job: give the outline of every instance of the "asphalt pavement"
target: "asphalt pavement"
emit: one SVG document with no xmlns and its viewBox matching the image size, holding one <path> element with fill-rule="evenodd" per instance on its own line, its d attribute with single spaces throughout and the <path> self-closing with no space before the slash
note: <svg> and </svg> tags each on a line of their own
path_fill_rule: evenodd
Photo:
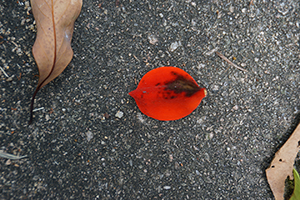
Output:
<svg viewBox="0 0 300 200">
<path fill-rule="evenodd" d="M 242 199 L 274 199 L 265 175 L 265 170 L 269 165 L 275 153 L 286 141 L 300 120 L 300 41 L 300 4 L 298 0 L 200 1 L 187 0 L 145 1 L 132 0 L 100 1 L 84 0 L 81 13 L 75 24 L 72 46 L 74 53 L 73 60 L 61 75 L 37 93 L 33 123 L 28 127 L 30 101 L 38 81 L 38 70 L 31 51 L 37 33 L 29 1 L 0 0 L 0 68 L 0 132 L 0 151 L 27 157 L 19 160 L 0 158 L 0 199 Z M 140 112 L 134 100 L 128 93 L 136 88 L 139 80 L 150 70 L 162 66 L 176 66 L 188 72 L 208 93 L 196 110 L 185 118 L 175 121 L 159 121 L 148 117 Z M 219 52 L 233 63 L 247 71 L 242 71 L 218 56 L 215 52 Z"/>
</svg>

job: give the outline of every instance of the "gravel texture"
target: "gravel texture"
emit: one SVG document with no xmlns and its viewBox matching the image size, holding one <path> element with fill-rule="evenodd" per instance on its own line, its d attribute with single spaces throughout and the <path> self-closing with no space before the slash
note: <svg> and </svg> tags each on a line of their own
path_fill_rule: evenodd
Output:
<svg viewBox="0 0 300 200">
<path fill-rule="evenodd" d="M 100 1 L 84 0 L 82 11 L 76 22 L 72 45 L 74 52 L 73 60 L 61 75 L 37 93 L 33 125 L 28 126 L 30 101 L 38 80 L 38 71 L 31 52 L 36 33 L 35 25 L 29 1 L 0 0 L 0 65 L 4 71 L 0 71 L 0 149 L 7 153 L 29 156 L 20 160 L 10 160 L 0 157 L 0 199 L 274 199 L 264 173 L 275 153 L 287 139 L 299 121 L 300 109 L 300 48 L 300 4 L 298 0 L 200 1 L 185 0 L 169 1 L 140 1 L 134 0 Z M 189 73 L 199 84 L 207 89 L 208 95 L 191 115 L 176 121 L 163 122 L 152 119 L 142 114 L 128 93 L 136 88 L 138 82 L 149 70 L 166 65 L 177 66 Z M 246 69 L 248 73 L 231 66 L 214 53 L 216 49 L 237 65 Z"/>
</svg>

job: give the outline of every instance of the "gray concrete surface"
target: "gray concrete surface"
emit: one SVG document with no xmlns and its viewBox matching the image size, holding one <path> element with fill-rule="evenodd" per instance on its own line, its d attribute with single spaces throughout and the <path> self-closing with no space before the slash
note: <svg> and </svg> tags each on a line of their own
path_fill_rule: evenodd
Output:
<svg viewBox="0 0 300 200">
<path fill-rule="evenodd" d="M 35 108 L 42 108 L 35 112 L 33 124 L 28 127 L 30 100 L 38 81 L 38 72 L 31 50 L 36 35 L 33 17 L 29 7 L 29 1 L 0 0 L 0 65 L 9 77 L 0 71 L 0 148 L 5 152 L 29 157 L 19 160 L 0 159 L 0 199 L 274 199 L 264 173 L 275 153 L 288 138 L 299 119 L 300 107 L 300 68 L 299 57 L 300 6 L 298 0 L 286 0 L 256 1 L 219 1 L 168 0 L 164 1 L 100 1 L 84 0 L 82 11 L 76 22 L 73 40 L 74 58 L 65 71 L 37 94 Z M 133 99 L 128 94 L 147 71 L 165 65 L 177 66 L 185 70 L 201 85 L 207 88 L 208 95 L 191 115 L 177 121 L 163 122 L 152 119 L 140 113 Z M 216 48 L 236 64 L 246 69 L 249 73 L 243 72 L 229 65 L 212 52 Z M 115 116 L 118 111 L 123 113 L 121 119 Z"/>
</svg>

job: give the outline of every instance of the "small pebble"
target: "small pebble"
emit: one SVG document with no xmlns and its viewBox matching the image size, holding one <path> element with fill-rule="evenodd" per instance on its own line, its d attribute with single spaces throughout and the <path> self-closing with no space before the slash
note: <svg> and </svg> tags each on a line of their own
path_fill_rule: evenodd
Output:
<svg viewBox="0 0 300 200">
<path fill-rule="evenodd" d="M 47 122 L 50 118 L 50 117 L 47 113 L 45 117 L 45 118 Z"/>
<path fill-rule="evenodd" d="M 10 165 L 11 164 L 11 160 L 9 158 L 5 163 L 5 165 Z"/>
<path fill-rule="evenodd" d="M 88 142 L 93 138 L 93 133 L 90 131 L 89 130 L 86 134 Z"/>
<path fill-rule="evenodd" d="M 172 52 L 176 50 L 180 45 L 181 47 L 181 42 L 179 41 L 180 42 L 175 41 L 177 42 L 173 42 L 170 46 L 169 50 Z"/>
<path fill-rule="evenodd" d="M 238 105 L 236 105 L 231 109 L 236 110 L 238 110 L 239 106 L 238 108 Z"/>
<path fill-rule="evenodd" d="M 229 10 L 232 14 L 234 11 L 234 7 L 231 5 L 230 4 Z"/>
<path fill-rule="evenodd" d="M 13 78 L 11 77 L 9 77 L 5 80 L 9 82 L 13 80 Z"/>
<path fill-rule="evenodd" d="M 157 37 L 154 35 L 149 35 L 148 38 L 150 44 L 155 45 L 158 41 Z"/>
<path fill-rule="evenodd" d="M 118 111 L 115 115 L 115 117 L 122 118 L 124 114 L 122 111 Z"/>
<path fill-rule="evenodd" d="M 168 190 L 172 188 L 169 186 L 166 186 L 162 187 L 166 190 Z"/>
<path fill-rule="evenodd" d="M 212 87 L 212 91 L 218 91 L 219 90 L 219 86 L 217 85 L 213 85 Z"/>
</svg>

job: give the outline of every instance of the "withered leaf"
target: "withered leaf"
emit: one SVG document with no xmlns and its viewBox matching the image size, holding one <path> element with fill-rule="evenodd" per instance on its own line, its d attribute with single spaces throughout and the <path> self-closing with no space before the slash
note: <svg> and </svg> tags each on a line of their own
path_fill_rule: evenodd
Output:
<svg viewBox="0 0 300 200">
<path fill-rule="evenodd" d="M 70 62 L 73 56 L 73 51 L 71 47 L 71 42 L 75 21 L 79 15 L 82 5 L 82 0 L 31 0 L 31 5 L 37 28 L 37 33 L 35 42 L 32 49 L 33 55 L 37 64 L 39 72 L 39 79 L 37 87 L 33 95 L 31 103 L 30 112 L 31 112 L 29 124 L 31 124 L 33 117 L 33 106 L 35 97 L 38 91 L 44 86 L 61 74 Z"/>
<path fill-rule="evenodd" d="M 300 124 L 299 124 L 293 133 L 283 146 L 280 148 L 278 152 L 276 152 L 275 156 L 271 163 L 270 168 L 266 169 L 266 173 L 267 179 L 274 196 L 276 200 L 283 200 L 284 198 L 284 194 L 285 180 L 289 175 L 289 177 L 293 177 L 293 166 L 295 158 L 300 149 Z"/>
</svg>

